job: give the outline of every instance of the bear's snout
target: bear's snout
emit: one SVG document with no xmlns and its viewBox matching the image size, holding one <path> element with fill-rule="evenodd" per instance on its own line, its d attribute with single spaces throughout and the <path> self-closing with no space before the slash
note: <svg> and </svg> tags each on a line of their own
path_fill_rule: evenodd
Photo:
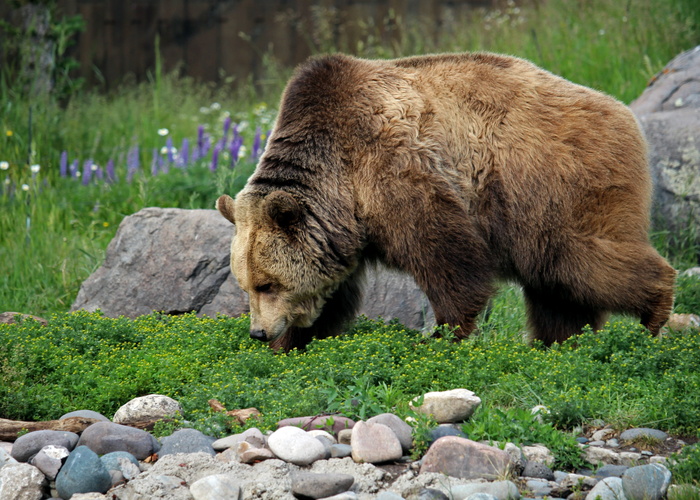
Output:
<svg viewBox="0 0 700 500">
<path fill-rule="evenodd" d="M 267 335 L 265 330 L 263 329 L 253 329 L 251 330 L 250 331 L 250 337 L 257 340 L 263 341 L 267 341 Z"/>
</svg>

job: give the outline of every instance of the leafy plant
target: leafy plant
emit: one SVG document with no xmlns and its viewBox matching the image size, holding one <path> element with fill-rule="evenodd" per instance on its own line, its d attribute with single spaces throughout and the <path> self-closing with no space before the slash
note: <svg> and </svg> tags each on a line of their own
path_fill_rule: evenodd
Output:
<svg viewBox="0 0 700 500">
<path fill-rule="evenodd" d="M 488 406 L 480 406 L 470 420 L 462 426 L 463 431 L 473 440 L 497 441 L 501 443 L 512 442 L 518 445 L 529 445 L 537 443 L 543 444 L 551 450 L 556 458 L 555 466 L 567 470 L 580 468 L 586 465 L 577 443 L 573 437 L 554 428 L 551 424 L 540 422 L 536 416 L 526 409 L 518 408 L 501 409 Z"/>
<path fill-rule="evenodd" d="M 696 444 L 683 447 L 680 452 L 672 454 L 667 461 L 667 465 L 673 475 L 673 479 L 675 484 L 693 484 L 700 487 L 700 446 Z"/>
</svg>

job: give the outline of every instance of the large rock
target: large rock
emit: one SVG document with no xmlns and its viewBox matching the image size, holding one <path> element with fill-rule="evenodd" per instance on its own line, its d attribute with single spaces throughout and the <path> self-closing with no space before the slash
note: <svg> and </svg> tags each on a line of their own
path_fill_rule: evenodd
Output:
<svg viewBox="0 0 700 500">
<path fill-rule="evenodd" d="M 108 248 L 104 264 L 83 283 L 72 309 L 100 310 L 108 317 L 126 316 L 133 317 L 157 311 L 169 313 L 195 312 L 201 315 L 215 316 L 221 314 L 236 316 L 248 311 L 247 295 L 239 288 L 229 269 L 231 239 L 235 231 L 234 227 L 215 210 L 195 210 L 147 208 L 124 219 Z M 381 268 L 367 273 L 364 298 L 360 313 L 372 318 L 382 317 L 387 320 L 397 318 L 407 327 L 420 329 L 435 325 L 433 312 L 427 299 L 410 276 Z"/>
<path fill-rule="evenodd" d="M 640 121 L 650 146 L 650 161 L 654 187 L 654 224 L 657 229 L 666 230 L 671 229 L 678 238 L 686 230 L 700 227 L 700 45 L 674 58 L 650 84 L 640 97 L 629 105 Z"/>
<path fill-rule="evenodd" d="M 455 436 L 447 436 L 439 439 L 431 446 L 423 459 L 420 471 L 421 473 L 432 472 L 443 474 L 453 477 L 465 479 L 476 479 L 483 478 L 491 480 L 507 477 L 511 469 L 511 459 L 507 452 L 500 449 Z"/>
</svg>

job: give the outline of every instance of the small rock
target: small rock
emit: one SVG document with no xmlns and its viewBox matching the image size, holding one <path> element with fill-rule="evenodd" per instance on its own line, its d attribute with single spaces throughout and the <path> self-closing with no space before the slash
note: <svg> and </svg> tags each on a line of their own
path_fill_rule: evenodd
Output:
<svg viewBox="0 0 700 500">
<path fill-rule="evenodd" d="M 427 488 L 418 486 L 416 487 L 404 492 L 404 496 L 405 500 L 449 500 L 449 498 L 446 494 L 439 490 L 434 488 Z"/>
<path fill-rule="evenodd" d="M 538 462 L 530 461 L 528 460 L 522 473 L 522 476 L 531 478 L 535 478 L 544 479 L 548 481 L 554 481 L 554 476 L 553 472 L 549 467 L 542 463 Z"/>
<path fill-rule="evenodd" d="M 584 453 L 586 461 L 594 465 L 606 464 L 617 465 L 621 465 L 622 463 L 619 454 L 614 451 L 604 448 L 592 446 L 585 449 Z"/>
<path fill-rule="evenodd" d="M 475 493 L 466 498 L 466 500 L 500 500 L 496 497 L 488 493 Z"/>
<path fill-rule="evenodd" d="M 665 497 L 667 491 L 671 481 L 672 475 L 670 471 L 664 466 L 659 464 L 650 464 L 629 468 L 622 476 L 622 487 L 627 500 L 660 500 Z"/>
<path fill-rule="evenodd" d="M 383 491 L 378 494 L 375 500 L 406 500 L 402 496 L 394 492 L 390 491 Z"/>
<path fill-rule="evenodd" d="M 75 417 L 95 419 L 95 420 L 102 421 L 110 422 L 111 420 L 107 417 L 97 412 L 90 410 L 77 410 L 65 414 L 58 418 L 62 420 L 69 418 Z"/>
<path fill-rule="evenodd" d="M 266 460 L 273 459 L 277 458 L 271 450 L 267 448 L 258 448 L 252 447 L 243 451 L 239 452 L 238 457 L 240 462 L 248 464 L 252 464 Z"/>
<path fill-rule="evenodd" d="M 585 444 L 589 443 L 589 439 L 585 437 L 577 437 L 576 436 L 575 441 L 580 444 Z"/>
<path fill-rule="evenodd" d="M 69 456 L 70 452 L 68 449 L 62 446 L 51 445 L 47 445 L 40 450 L 29 462 L 36 467 L 50 480 L 54 480 L 56 477 L 63 464 L 63 459 Z"/>
<path fill-rule="evenodd" d="M 119 472 L 125 480 L 130 481 L 137 477 L 140 473 L 139 463 L 134 456 L 127 452 L 119 451 L 109 453 L 100 457 L 101 460 L 109 472 Z M 113 477 L 113 485 L 119 481 Z"/>
<path fill-rule="evenodd" d="M 629 429 L 621 433 L 620 438 L 623 442 L 633 441 L 637 439 L 646 439 L 657 440 L 662 442 L 666 440 L 668 436 L 665 432 L 654 429 L 646 428 L 632 428 L 634 429 Z"/>
<path fill-rule="evenodd" d="M 350 445 L 351 441 L 352 433 L 352 429 L 344 429 L 338 432 L 338 443 L 341 444 L 345 444 Z"/>
<path fill-rule="evenodd" d="M 201 478 L 193 483 L 190 487 L 190 492 L 195 500 L 237 500 L 240 498 L 241 488 L 238 480 L 234 474 L 216 474 Z"/>
<path fill-rule="evenodd" d="M 528 490 L 532 492 L 535 497 L 542 497 L 551 496 L 553 488 L 548 481 L 540 480 L 536 479 L 526 480 L 526 486 Z"/>
<path fill-rule="evenodd" d="M 594 476 L 599 479 L 603 479 L 607 477 L 621 477 L 624 472 L 630 467 L 622 465 L 616 465 L 606 464 L 597 470 Z"/>
<path fill-rule="evenodd" d="M 336 444 L 337 442 L 336 438 L 332 435 L 326 431 L 318 429 L 316 430 L 307 431 L 309 435 L 310 435 L 316 438 L 322 438 L 326 440 L 329 444 Z"/>
<path fill-rule="evenodd" d="M 629 467 L 632 467 L 638 465 L 642 458 L 642 454 L 635 452 L 620 452 L 619 455 L 620 463 Z"/>
<path fill-rule="evenodd" d="M 100 455 L 106 454 L 115 451 L 125 451 L 131 453 L 137 460 L 142 460 L 156 452 L 160 449 L 160 445 L 156 439 L 148 432 L 128 426 L 107 422 L 99 422 L 90 426 L 83 431 L 78 442 L 78 446 L 86 446 L 96 453 Z"/>
<path fill-rule="evenodd" d="M 511 466 L 510 456 L 504 451 L 463 438 L 451 436 L 447 436 L 437 440 L 430 448 L 424 457 L 420 472 L 432 472 L 445 474 L 454 477 L 466 479 L 475 479 L 479 478 L 492 479 L 505 476 L 509 473 Z"/>
<path fill-rule="evenodd" d="M 358 500 L 358 498 L 357 494 L 351 491 L 347 491 L 342 493 L 321 499 L 322 500 Z"/>
<path fill-rule="evenodd" d="M 304 473 L 292 474 L 292 491 L 297 496 L 309 497 L 314 499 L 318 499 L 335 495 L 349 490 L 354 482 L 354 477 L 347 474 L 332 474 Z"/>
<path fill-rule="evenodd" d="M 45 476 L 40 470 L 33 466 L 25 463 L 10 463 L 0 468 L 0 499 L 4 499 L 39 500 L 43 498 L 43 491 L 47 483 Z"/>
<path fill-rule="evenodd" d="M 213 456 L 217 455 L 212 446 L 215 439 L 205 435 L 201 432 L 195 429 L 185 428 L 174 432 L 172 435 L 161 438 L 161 447 L 158 453 L 161 457 L 166 455 L 178 453 L 194 453 L 203 452 Z"/>
<path fill-rule="evenodd" d="M 499 500 L 516 500 L 520 498 L 520 494 L 517 485 L 511 481 L 500 480 L 491 482 L 475 483 L 453 486 L 451 488 L 451 493 L 454 500 L 464 500 L 471 499 L 472 495 L 483 494 L 487 494 Z"/>
<path fill-rule="evenodd" d="M 18 461 L 11 456 L 11 452 L 10 451 L 6 451 L 4 448 L 0 448 L 0 468 L 7 464 L 15 464 L 19 463 Z"/>
<path fill-rule="evenodd" d="M 528 460 L 523 453 L 520 447 L 508 441 L 503 449 L 510 456 L 512 469 L 515 475 L 522 475 L 522 473 Z"/>
<path fill-rule="evenodd" d="M 21 321 L 30 320 L 36 321 L 45 326 L 48 324 L 47 320 L 36 316 L 15 312 L 5 312 L 0 314 L 0 324 L 16 324 L 17 320 Z"/>
<path fill-rule="evenodd" d="M 695 267 L 685 270 L 681 275 L 683 276 L 696 277 L 700 278 L 700 267 Z"/>
<path fill-rule="evenodd" d="M 623 490 L 621 477 L 606 477 L 596 484 L 586 497 L 586 500 L 624 500 L 625 498 Z"/>
<path fill-rule="evenodd" d="M 234 448 L 242 441 L 248 442 L 254 446 L 259 448 L 265 446 L 265 439 L 261 431 L 254 427 L 239 434 L 229 436 L 217 440 L 212 443 L 213 450 L 222 451 L 230 448 Z"/>
<path fill-rule="evenodd" d="M 285 426 L 280 428 L 269 436 L 268 441 L 268 446 L 275 455 L 281 459 L 296 465 L 305 466 L 323 458 L 325 455 L 325 450 L 323 444 L 305 431 L 297 427 L 289 426 Z"/>
<path fill-rule="evenodd" d="M 341 458 L 350 457 L 352 453 L 352 448 L 350 445 L 342 444 L 335 444 L 331 446 L 331 458 Z"/>
<path fill-rule="evenodd" d="M 597 431 L 593 433 L 591 437 L 591 441 L 605 441 L 615 435 L 615 430 L 611 428 L 605 428 Z"/>
<path fill-rule="evenodd" d="M 11 454 L 18 462 L 27 462 L 45 446 L 52 445 L 61 446 L 69 450 L 73 450 L 78 442 L 79 437 L 76 433 L 64 431 L 46 430 L 40 430 L 27 433 L 19 437 L 14 443 Z"/>
<path fill-rule="evenodd" d="M 395 433 L 398 438 L 404 453 L 408 453 L 412 447 L 413 443 L 412 432 L 411 426 L 394 414 L 388 413 L 382 413 L 367 420 L 367 423 L 379 423 L 387 426 Z"/>
<path fill-rule="evenodd" d="M 170 419 L 182 414 L 182 408 L 178 402 L 167 396 L 155 394 L 134 398 L 118 409 L 113 418 L 114 423 L 125 425 L 147 420 Z"/>
<path fill-rule="evenodd" d="M 465 433 L 451 424 L 442 424 L 430 430 L 429 445 L 430 445 L 438 439 L 445 436 L 456 436 L 461 437 L 467 439 L 468 437 Z"/>
<path fill-rule="evenodd" d="M 433 416 L 438 423 L 442 423 L 461 422 L 467 420 L 481 403 L 481 399 L 473 394 L 473 392 L 466 389 L 454 389 L 454 390 L 439 392 L 431 392 L 424 394 L 421 406 L 417 407 L 414 406 L 415 400 L 411 403 L 411 408 L 424 414 Z"/>
<path fill-rule="evenodd" d="M 351 439 L 352 457 L 355 462 L 362 463 L 378 463 L 396 460 L 400 459 L 402 455 L 402 447 L 398 437 L 388 426 L 378 423 L 372 423 L 360 421 L 354 425 Z"/>
<path fill-rule="evenodd" d="M 97 454 L 85 446 L 78 446 L 72 451 L 56 478 L 56 488 L 61 498 L 67 499 L 72 497 L 76 493 L 98 492 L 103 493 L 107 492 L 112 486 L 112 480 L 109 473 Z"/>
<path fill-rule="evenodd" d="M 330 433 L 336 435 L 343 429 L 352 429 L 355 423 L 352 419 L 338 415 L 329 415 L 331 416 L 311 417 L 312 416 L 283 419 L 277 423 L 278 429 L 287 426 L 291 426 L 298 427 L 306 431 L 317 429 L 325 430 Z"/>
<path fill-rule="evenodd" d="M 605 445 L 612 448 L 618 448 L 620 445 L 618 440 L 614 438 L 612 439 L 610 439 L 605 442 Z"/>
<path fill-rule="evenodd" d="M 554 464 L 555 458 L 554 456 L 548 448 L 542 445 L 535 444 L 530 446 L 523 446 L 522 451 L 528 461 L 540 462 L 550 467 Z"/>
<path fill-rule="evenodd" d="M 680 331 L 685 330 L 690 328 L 695 329 L 700 328 L 700 316 L 693 314 L 680 314 L 676 313 L 671 315 L 667 321 L 666 326 L 669 330 Z"/>
</svg>

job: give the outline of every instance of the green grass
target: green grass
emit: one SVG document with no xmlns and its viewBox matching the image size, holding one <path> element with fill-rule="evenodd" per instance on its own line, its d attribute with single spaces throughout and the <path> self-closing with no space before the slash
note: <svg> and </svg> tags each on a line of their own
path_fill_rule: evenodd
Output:
<svg viewBox="0 0 700 500">
<path fill-rule="evenodd" d="M 241 429 L 210 411 L 207 401 L 214 397 L 230 409 L 255 407 L 263 413 L 262 421 L 248 423 L 269 430 L 282 418 L 336 411 L 357 419 L 388 411 L 403 417 L 412 415 L 407 402 L 426 392 L 464 387 L 477 393 L 486 407 L 464 428 L 473 439 L 509 440 L 524 444 L 545 440 L 558 449 L 561 463 L 575 463 L 571 442 L 553 428 L 566 431 L 597 418 L 621 427 L 650 426 L 677 434 L 696 435 L 700 430 L 700 332 L 676 332 L 656 339 L 630 320 L 618 320 L 597 334 L 588 332 L 549 350 L 523 342 L 521 327 L 504 316 L 491 316 L 488 326 L 495 332 L 489 338 L 475 337 L 459 342 L 425 337 L 398 324 L 359 320 L 347 335 L 312 342 L 305 351 L 279 355 L 248 336 L 249 318 L 198 318 L 190 314 L 176 317 L 149 315 L 134 320 L 105 318 L 96 313 L 53 314 L 47 327 L 29 320 L 17 325 L 0 325 L 0 415 L 14 419 L 52 419 L 75 409 L 92 409 L 111 417 L 118 407 L 133 397 L 154 393 L 169 395 L 183 404 L 184 419 L 207 433 L 218 435 Z M 549 408 L 546 427 L 533 423 L 528 410 L 539 403 Z"/>
</svg>

